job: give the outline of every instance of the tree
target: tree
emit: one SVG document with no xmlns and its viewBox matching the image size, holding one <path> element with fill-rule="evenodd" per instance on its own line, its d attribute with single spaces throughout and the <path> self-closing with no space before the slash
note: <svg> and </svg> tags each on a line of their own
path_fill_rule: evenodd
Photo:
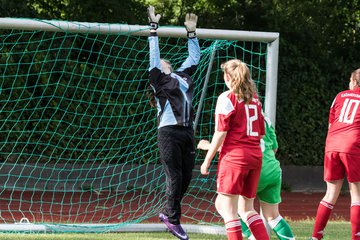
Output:
<svg viewBox="0 0 360 240">
<path fill-rule="evenodd" d="M 143 25 L 148 24 L 146 9 L 150 4 L 156 7 L 158 13 L 162 14 L 161 25 L 172 25 L 183 26 L 185 12 L 193 12 L 199 15 L 198 27 L 207 28 L 280 32 L 280 49 L 278 82 L 277 129 L 280 145 L 279 157 L 282 162 L 287 164 L 308 165 L 321 165 L 327 126 L 327 116 L 330 105 L 336 93 L 347 87 L 350 72 L 356 68 L 360 67 L 360 60 L 358 56 L 360 49 L 360 0 L 306 0 L 302 1 L 290 0 L 164 0 L 112 0 L 102 1 L 100 5 L 98 0 L 25 0 L 21 1 L 5 0 L 0 0 L 0 14 L 4 17 L 23 17 L 47 19 L 57 19 L 73 21 L 138 24 Z M 85 42 L 84 48 L 94 47 L 91 43 Z"/>
</svg>

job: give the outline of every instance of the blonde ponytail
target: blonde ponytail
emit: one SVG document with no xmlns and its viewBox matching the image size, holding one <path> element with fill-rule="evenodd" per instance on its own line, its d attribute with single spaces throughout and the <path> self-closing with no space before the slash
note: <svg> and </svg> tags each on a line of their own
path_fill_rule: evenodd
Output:
<svg viewBox="0 0 360 240">
<path fill-rule="evenodd" d="M 226 62 L 221 65 L 222 70 L 230 77 L 230 81 L 231 89 L 234 93 L 238 100 L 243 99 L 245 103 L 250 103 L 256 91 L 256 87 L 254 82 L 251 78 L 249 69 L 245 63 L 238 59 L 233 59 Z"/>
</svg>

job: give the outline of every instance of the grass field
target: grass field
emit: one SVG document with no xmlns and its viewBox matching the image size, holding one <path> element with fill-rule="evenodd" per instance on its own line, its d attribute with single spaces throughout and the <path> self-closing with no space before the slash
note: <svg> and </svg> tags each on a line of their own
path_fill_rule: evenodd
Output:
<svg viewBox="0 0 360 240">
<path fill-rule="evenodd" d="M 0 239 L 3 240 L 156 240 L 166 240 L 177 239 L 169 233 L 165 232 L 160 232 L 156 233 L 125 233 L 85 234 L 19 234 L 15 233 L 11 234 L 0 233 Z M 323 240 L 340 240 L 351 239 L 350 228 L 350 223 L 342 221 L 337 223 L 333 221 L 328 224 L 325 232 L 326 236 Z M 294 222 L 289 222 L 293 230 L 297 240 L 308 240 L 312 231 L 313 221 L 296 221 Z M 227 240 L 226 236 L 212 235 L 188 233 L 191 240 Z M 277 239 L 274 233 L 271 238 L 273 240 Z"/>
</svg>

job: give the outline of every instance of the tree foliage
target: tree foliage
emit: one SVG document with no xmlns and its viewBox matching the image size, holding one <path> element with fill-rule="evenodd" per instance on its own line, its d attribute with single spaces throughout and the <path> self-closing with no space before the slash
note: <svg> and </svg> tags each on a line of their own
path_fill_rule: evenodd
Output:
<svg viewBox="0 0 360 240">
<path fill-rule="evenodd" d="M 289 0 L 173 0 L 113 0 L 103 1 L 89 0 L 85 1 L 75 0 L 26 0 L 20 1 L 0 0 L 0 14 L 4 17 L 26 17 L 48 19 L 57 19 L 75 21 L 121 23 L 137 24 L 142 25 L 147 24 L 146 8 L 150 4 L 155 6 L 158 12 L 162 14 L 161 25 L 183 25 L 185 12 L 194 12 L 199 15 L 198 27 L 209 28 L 280 32 L 280 47 L 278 85 L 277 117 L 276 128 L 280 144 L 279 159 L 283 164 L 310 165 L 321 165 L 326 134 L 329 107 L 336 93 L 347 87 L 351 71 L 360 66 L 360 60 L 358 56 L 360 49 L 360 0 L 307 0 L 303 1 Z"/>
</svg>

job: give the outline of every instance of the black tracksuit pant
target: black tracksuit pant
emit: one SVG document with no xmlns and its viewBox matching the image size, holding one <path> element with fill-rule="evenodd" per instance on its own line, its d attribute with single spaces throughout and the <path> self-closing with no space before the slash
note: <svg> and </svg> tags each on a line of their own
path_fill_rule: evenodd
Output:
<svg viewBox="0 0 360 240">
<path fill-rule="evenodd" d="M 166 179 L 166 204 L 164 214 L 168 216 L 170 224 L 180 224 L 181 212 L 181 201 L 190 183 L 195 162 L 195 147 L 194 132 L 191 127 L 173 126 L 166 126 L 160 128 L 158 131 L 158 144 L 160 156 L 160 160 L 164 168 Z"/>
</svg>

